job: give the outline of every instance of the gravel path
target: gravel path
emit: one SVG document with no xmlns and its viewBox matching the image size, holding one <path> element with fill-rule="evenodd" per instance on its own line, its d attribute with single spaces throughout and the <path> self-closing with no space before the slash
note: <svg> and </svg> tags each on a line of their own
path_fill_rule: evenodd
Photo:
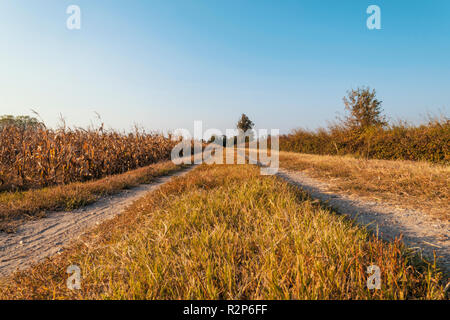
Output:
<svg viewBox="0 0 450 320">
<path fill-rule="evenodd" d="M 13 272 L 18 269 L 22 270 L 33 263 L 41 261 L 59 252 L 72 241 L 80 237 L 89 228 L 99 224 L 104 221 L 112 218 L 121 213 L 124 209 L 147 193 L 170 181 L 173 177 L 182 176 L 194 168 L 194 165 L 186 169 L 178 172 L 172 175 L 157 178 L 155 182 L 150 184 L 144 185 L 128 190 L 123 191 L 115 195 L 103 198 L 88 206 L 69 212 L 57 212 L 49 213 L 46 218 L 28 222 L 19 227 L 16 233 L 12 234 L 0 233 L 0 276 L 5 276 Z"/>
<path fill-rule="evenodd" d="M 378 233 L 381 238 L 387 240 L 391 240 L 403 234 L 403 241 L 409 248 L 415 248 L 425 256 L 432 257 L 434 251 L 439 258 L 439 263 L 449 276 L 450 272 L 450 223 L 445 221 L 434 219 L 421 212 L 399 208 L 386 204 L 362 200 L 357 197 L 329 191 L 330 184 L 316 180 L 308 176 L 301 172 L 280 169 L 277 175 L 290 183 L 300 187 L 310 194 L 312 197 L 326 202 L 339 213 L 348 215 L 354 219 L 359 223 Z"/>
</svg>

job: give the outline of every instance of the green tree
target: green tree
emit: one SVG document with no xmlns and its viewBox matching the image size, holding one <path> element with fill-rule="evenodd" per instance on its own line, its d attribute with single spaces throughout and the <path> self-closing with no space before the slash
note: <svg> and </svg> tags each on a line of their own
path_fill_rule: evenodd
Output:
<svg viewBox="0 0 450 320">
<path fill-rule="evenodd" d="M 237 128 L 243 131 L 244 133 L 248 131 L 249 130 L 253 129 L 254 123 L 244 114 L 242 114 L 241 118 L 238 122 L 237 124 Z"/>
<path fill-rule="evenodd" d="M 14 126 L 18 127 L 22 129 L 32 129 L 43 128 L 44 124 L 37 119 L 33 117 L 27 116 L 17 116 L 17 117 L 10 115 L 2 115 L 4 116 L 0 116 L 0 129 L 4 129 L 2 128 L 9 126 Z"/>
<path fill-rule="evenodd" d="M 249 131 L 253 129 L 254 125 L 254 123 L 244 114 L 243 113 L 240 119 L 237 124 L 237 129 L 241 130 L 245 136 L 244 141 L 248 143 L 248 142 L 252 141 L 254 137 L 253 135 L 253 131 Z M 234 143 L 236 146 L 239 137 L 235 137 L 234 139 Z"/>
<path fill-rule="evenodd" d="M 379 126 L 383 126 L 387 124 L 386 120 L 382 113 L 383 111 L 381 106 L 382 102 L 376 98 L 376 91 L 366 87 L 354 89 L 347 92 L 347 96 L 343 98 L 345 108 L 348 113 L 344 121 L 345 126 L 351 129 L 362 130 L 372 127 Z"/>
</svg>

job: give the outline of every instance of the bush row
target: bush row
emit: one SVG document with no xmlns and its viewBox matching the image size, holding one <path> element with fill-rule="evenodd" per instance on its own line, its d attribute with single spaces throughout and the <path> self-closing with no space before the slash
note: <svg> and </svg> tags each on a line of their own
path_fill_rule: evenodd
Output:
<svg viewBox="0 0 450 320">
<path fill-rule="evenodd" d="M 373 127 L 362 130 L 349 129 L 344 126 L 335 125 L 314 131 L 299 129 L 289 134 L 280 137 L 280 150 L 303 153 L 327 155 L 344 155 L 349 154 L 361 157 L 377 159 L 427 161 L 438 163 L 450 163 L 450 119 L 434 120 L 419 126 L 414 126 L 403 123 L 393 124 L 383 127 Z"/>
</svg>

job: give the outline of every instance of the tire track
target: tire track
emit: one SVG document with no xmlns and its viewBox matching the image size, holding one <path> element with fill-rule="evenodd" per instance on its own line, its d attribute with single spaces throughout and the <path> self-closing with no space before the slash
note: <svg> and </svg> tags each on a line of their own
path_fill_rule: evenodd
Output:
<svg viewBox="0 0 450 320">
<path fill-rule="evenodd" d="M 47 217 L 34 221 L 27 222 L 19 227 L 16 233 L 12 234 L 0 233 L 0 276 L 6 276 L 17 270 L 22 270 L 35 263 L 39 262 L 60 252 L 72 241 L 78 239 L 86 230 L 114 217 L 122 212 L 135 201 L 142 197 L 147 193 L 155 190 L 175 177 L 183 176 L 196 167 L 194 165 L 186 169 L 181 170 L 171 175 L 156 178 L 155 182 L 139 186 L 119 193 L 114 195 L 102 198 L 90 205 L 72 211 L 54 212 L 48 213 Z"/>
<path fill-rule="evenodd" d="M 369 201 L 345 194 L 330 191 L 330 183 L 322 181 L 312 178 L 301 172 L 282 169 L 279 169 L 276 175 L 289 183 L 306 191 L 312 198 L 317 199 L 327 204 L 340 214 L 344 214 L 355 220 L 359 224 L 366 227 L 384 240 L 391 241 L 396 238 L 402 237 L 402 241 L 411 249 L 426 257 L 428 261 L 433 262 L 435 253 L 438 260 L 438 264 L 448 279 L 450 275 L 450 222 L 434 219 L 423 213 L 416 210 L 399 208 L 388 204 Z M 259 161 L 258 166 L 264 166 Z M 255 154 L 253 154 L 253 159 L 256 159 Z"/>
</svg>

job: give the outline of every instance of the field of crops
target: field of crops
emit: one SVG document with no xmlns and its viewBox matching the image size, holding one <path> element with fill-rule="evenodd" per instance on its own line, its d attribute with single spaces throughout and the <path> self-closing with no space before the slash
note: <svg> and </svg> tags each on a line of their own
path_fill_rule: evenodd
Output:
<svg viewBox="0 0 450 320">
<path fill-rule="evenodd" d="M 124 172 L 163 160 L 168 159 L 175 142 L 159 134 L 148 133 L 136 129 L 133 133 L 123 133 L 105 130 L 101 127 L 87 130 L 79 128 L 74 129 L 62 128 L 54 130 L 41 127 L 22 128 L 17 126 L 7 126 L 0 129 L 0 190 L 11 190 L 36 188 L 69 183 L 86 181 Z"/>
</svg>

